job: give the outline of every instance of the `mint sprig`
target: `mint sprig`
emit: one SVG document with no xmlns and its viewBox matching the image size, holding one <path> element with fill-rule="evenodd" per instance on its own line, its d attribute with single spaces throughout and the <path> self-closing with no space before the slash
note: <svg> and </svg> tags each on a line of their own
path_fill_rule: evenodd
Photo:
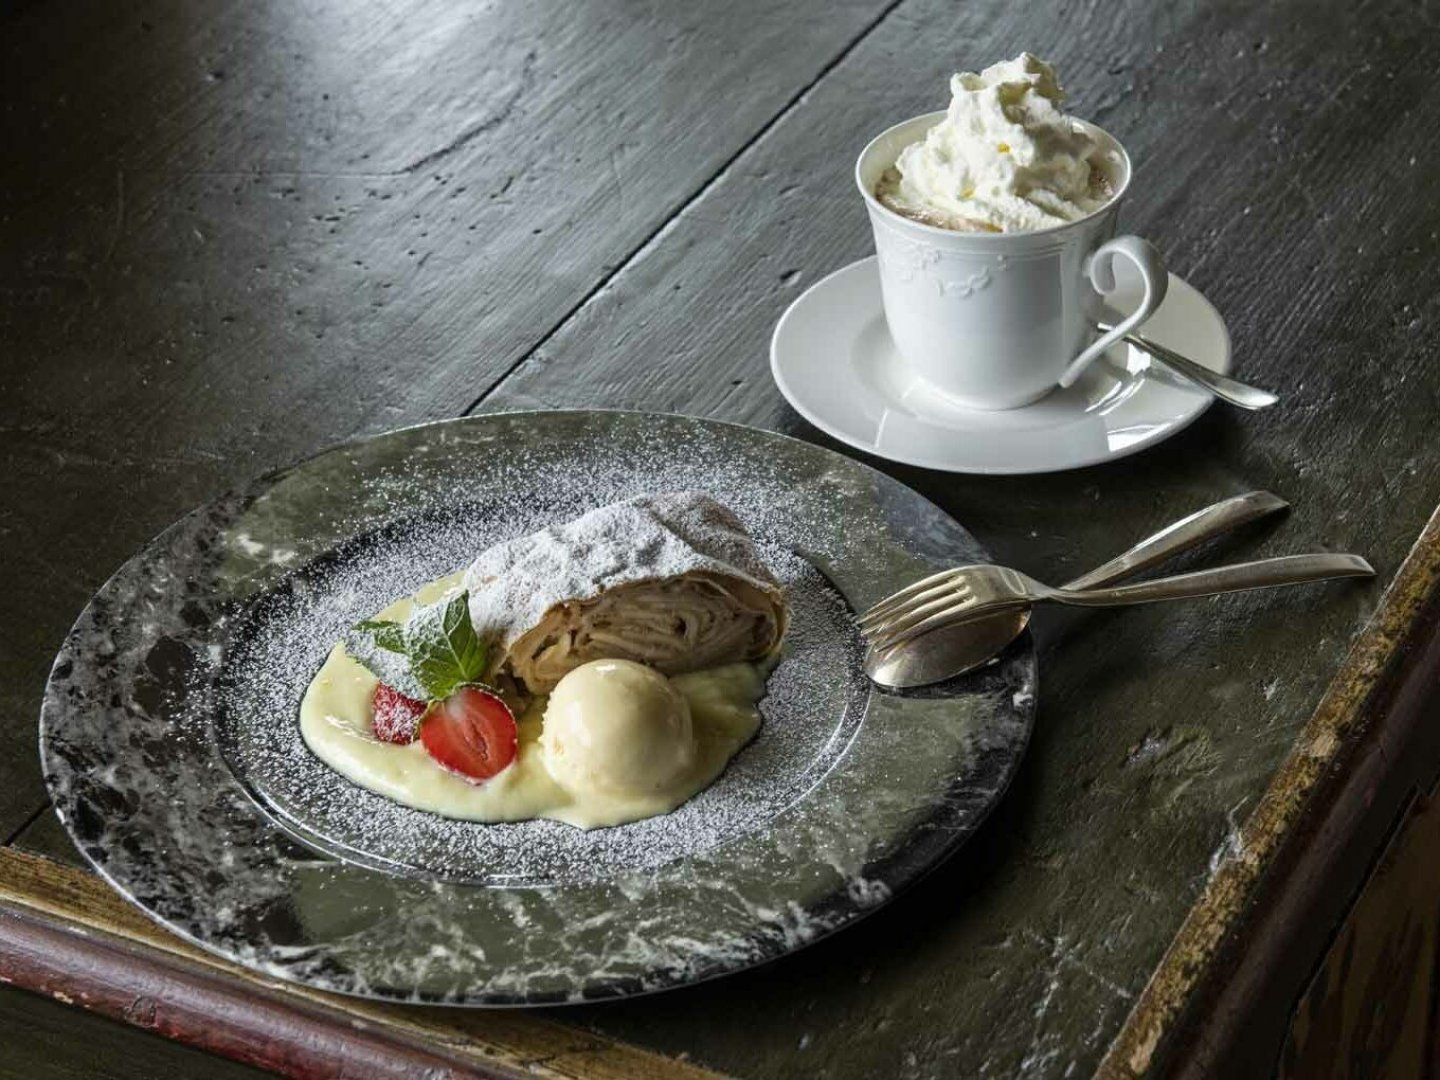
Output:
<svg viewBox="0 0 1440 1080">
<path fill-rule="evenodd" d="M 405 650 L 409 655 L 412 673 L 431 698 L 446 698 L 461 686 L 478 680 L 484 672 L 487 651 L 475 632 L 469 616 L 468 593 L 463 591 L 447 603 L 420 608 L 405 625 L 403 635 Z"/>
<path fill-rule="evenodd" d="M 355 625 L 346 640 L 347 651 L 388 685 L 410 697 L 430 701 L 445 699 L 460 687 L 480 682 L 485 670 L 488 650 L 475 632 L 469 616 L 468 591 L 462 591 L 456 596 L 416 609 L 404 623 L 382 620 L 365 620 Z"/>
<path fill-rule="evenodd" d="M 369 634 L 376 646 L 387 651 L 404 654 L 406 650 L 403 624 L 391 621 L 375 620 L 364 620 L 354 627 L 355 631 Z"/>
</svg>

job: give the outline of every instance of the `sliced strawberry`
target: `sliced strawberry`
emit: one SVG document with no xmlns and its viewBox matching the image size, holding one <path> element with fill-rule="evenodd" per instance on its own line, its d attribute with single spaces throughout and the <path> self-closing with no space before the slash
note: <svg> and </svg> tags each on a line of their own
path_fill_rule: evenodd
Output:
<svg viewBox="0 0 1440 1080">
<path fill-rule="evenodd" d="M 440 703 L 425 719 L 420 728 L 420 738 L 425 748 L 436 761 L 445 767 L 475 781 L 484 781 L 494 776 L 511 764 L 517 754 L 518 730 L 514 716 L 502 700 L 491 692 L 474 687 L 464 687 Z"/>
<path fill-rule="evenodd" d="M 403 745 L 413 741 L 418 723 L 428 707 L 426 702 L 406 696 L 384 683 L 378 683 L 372 697 L 372 730 L 376 737 L 382 741 Z"/>
</svg>

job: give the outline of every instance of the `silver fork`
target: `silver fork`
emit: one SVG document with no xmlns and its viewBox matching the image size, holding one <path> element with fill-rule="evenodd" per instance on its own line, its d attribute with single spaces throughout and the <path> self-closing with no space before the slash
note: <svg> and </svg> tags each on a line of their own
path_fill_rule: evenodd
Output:
<svg viewBox="0 0 1440 1080">
<path fill-rule="evenodd" d="M 1365 559 L 1354 555 L 1324 553 L 1278 557 L 1160 578 L 1136 584 L 1103 589 L 1071 590 L 1050 587 L 1014 569 L 990 565 L 966 566 L 937 574 L 879 603 L 860 618 L 860 630 L 875 649 L 889 649 L 943 626 L 967 621 L 1001 610 L 1045 601 L 1085 607 L 1107 607 L 1204 596 L 1347 577 L 1373 576 L 1374 571 Z"/>
<path fill-rule="evenodd" d="M 950 626 L 893 650 L 868 649 L 864 661 L 865 673 L 875 683 L 896 690 L 933 684 L 962 674 L 987 664 L 1028 627 L 1031 607 L 1012 608 Z M 1069 590 L 1114 586 L 1224 533 L 1288 508 L 1288 502 L 1267 491 L 1253 491 L 1224 499 L 1172 523 L 1116 557 L 1061 586 Z"/>
</svg>

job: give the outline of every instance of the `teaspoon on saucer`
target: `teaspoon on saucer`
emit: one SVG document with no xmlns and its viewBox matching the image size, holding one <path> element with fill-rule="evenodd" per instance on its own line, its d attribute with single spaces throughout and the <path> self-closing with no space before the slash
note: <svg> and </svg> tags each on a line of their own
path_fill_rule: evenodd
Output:
<svg viewBox="0 0 1440 1080">
<path fill-rule="evenodd" d="M 1002 611 L 979 619 L 939 629 L 890 649 L 868 648 L 863 665 L 868 678 L 882 686 L 899 689 L 924 686 L 969 672 L 988 662 L 1026 629 L 1029 621 L 1030 607 Z M 1289 507 L 1286 501 L 1266 491 L 1257 491 L 1223 500 L 1175 522 L 1110 561 L 1062 587 L 1075 590 L 1107 586 L 1144 571 L 1218 535 Z"/>
<path fill-rule="evenodd" d="M 1279 402 L 1278 395 L 1211 370 L 1176 352 L 1135 332 L 1124 335 L 1123 340 L 1145 353 L 1161 366 L 1205 388 L 1221 400 L 1238 407 L 1252 411 L 1266 408 Z M 1102 324 L 1101 330 L 1109 329 Z"/>
</svg>

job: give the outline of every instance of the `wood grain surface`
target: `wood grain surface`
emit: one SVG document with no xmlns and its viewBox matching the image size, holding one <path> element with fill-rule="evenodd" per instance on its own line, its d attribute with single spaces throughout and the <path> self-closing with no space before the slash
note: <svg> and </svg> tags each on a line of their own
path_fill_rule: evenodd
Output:
<svg viewBox="0 0 1440 1080">
<path fill-rule="evenodd" d="M 1044 683 L 1035 741 L 1012 793 L 975 843 L 882 915 L 773 967 L 652 999 L 564 1012 L 566 1023 L 754 1077 L 1086 1073 L 1099 1064 L 1197 898 L 1238 854 L 1247 821 L 1440 497 L 1433 419 L 1440 397 L 1432 334 L 1440 308 L 1436 276 L 1440 100 L 1428 93 L 1428 52 L 1440 15 L 1401 2 L 1143 3 L 902 0 L 886 5 L 494 5 L 81 5 L 64 21 L 36 3 L 0 14 L 0 127 L 10 144 L 44 149 L 0 165 L 0 540 L 9 570 L 0 604 L 0 695 L 15 752 L 0 758 L 0 824 L 26 844 L 60 853 L 67 845 L 42 806 L 32 727 L 46 665 L 74 612 L 108 571 L 172 518 L 242 478 L 348 435 L 476 409 L 601 405 L 681 411 L 757 424 L 827 444 L 786 406 L 768 378 L 767 338 L 779 313 L 811 282 L 871 250 L 850 170 L 861 144 L 890 122 L 940 105 L 948 74 L 1029 48 L 1057 62 L 1076 110 L 1119 136 L 1137 165 L 1123 226 L 1148 236 L 1227 316 L 1240 375 L 1283 392 L 1283 406 L 1256 416 L 1214 409 L 1181 437 L 1138 458 L 1070 474 L 990 481 L 875 463 L 949 509 L 1003 560 L 1045 579 L 1064 580 L 1179 515 L 1230 493 L 1267 487 L 1293 502 L 1290 518 L 1211 550 L 1212 557 L 1324 549 L 1361 551 L 1378 567 L 1378 582 L 1113 613 L 1037 617 Z"/>
<path fill-rule="evenodd" d="M 1303 990 L 1415 793 L 1434 788 L 1440 779 L 1440 728 L 1434 723 L 1440 695 L 1440 514 L 1437 510 L 1386 592 L 1378 611 L 1357 642 L 1253 811 L 1233 836 L 1230 855 L 1215 869 L 1101 1064 L 1100 1076 L 1117 1078 L 1160 1073 L 1195 1080 L 1212 1076 L 1271 1075 L 1280 1055 L 1279 1035 L 1288 1028 Z M 1390 1002 L 1405 1000 L 1401 990 Z"/>
<path fill-rule="evenodd" d="M 1003 54 L 1020 42 L 1057 59 L 1079 111 L 1115 131 L 1137 162 L 1134 196 L 1121 224 L 1158 240 L 1174 269 L 1203 289 L 1229 318 L 1240 374 L 1285 391 L 1284 406 L 1259 417 L 1214 410 L 1183 436 L 1143 457 L 1073 474 L 1000 480 L 949 476 L 881 464 L 965 521 L 1002 561 L 1062 581 L 1171 519 L 1224 494 L 1267 487 L 1295 503 L 1288 520 L 1222 550 L 1245 556 L 1318 549 L 1363 551 L 1381 571 L 1377 585 L 1239 598 L 1100 616 L 1037 617 L 1042 653 L 1041 713 L 1027 763 L 986 847 L 962 853 L 892 913 L 788 962 L 784 980 L 757 973 L 655 1004 L 623 1003 L 590 1011 L 590 1023 L 651 1045 L 681 1049 L 751 1076 L 812 1069 L 859 1075 L 887 1070 L 1058 1074 L 1093 1069 L 1206 881 L 1234 855 L 1239 831 L 1440 495 L 1440 466 L 1431 443 L 1438 388 L 1431 345 L 1415 331 L 1436 319 L 1432 272 L 1423 271 L 1440 214 L 1429 201 L 1367 198 L 1357 178 L 1413 169 L 1417 186 L 1440 179 L 1440 154 L 1408 162 L 1429 115 L 1424 109 L 1384 113 L 1380 102 L 1420 90 L 1401 70 L 1421 44 L 1384 32 L 1383 10 L 1333 6 L 1321 37 L 1291 7 L 1236 5 L 1126 9 L 1128 47 L 1105 49 L 1089 35 L 1120 15 L 1115 6 L 1066 6 L 1071 18 L 1044 24 L 1030 7 L 906 3 L 791 113 L 481 406 L 485 408 L 624 404 L 731 418 L 817 438 L 781 401 L 766 372 L 768 334 L 785 305 L 819 276 L 870 250 L 864 215 L 849 180 L 854 154 L 870 132 L 928 107 L 956 58 L 933 41 L 965 42 L 966 57 Z M 1347 165 L 1299 195 L 1293 173 L 1325 162 Z M 906 58 L 907 85 L 893 80 L 898 57 Z M 562 377 L 585 357 L 584 381 Z"/>
<path fill-rule="evenodd" d="M 151 534 L 227 487 L 352 435 L 460 413 L 516 362 L 801 91 L 884 9 L 882 0 L 829 3 L 825 19 L 760 2 L 714 5 L 367 3 L 110 4 L 88 0 L 59 18 L 40 4 L 0 12 L 0 137 L 25 151 L 0 164 L 0 402 L 0 528 L 9 572 L 0 602 L 0 710 L 15 718 L 13 754 L 0 759 L 0 837 L 11 836 L 43 803 L 31 723 L 51 657 L 87 596 Z"/>
</svg>

